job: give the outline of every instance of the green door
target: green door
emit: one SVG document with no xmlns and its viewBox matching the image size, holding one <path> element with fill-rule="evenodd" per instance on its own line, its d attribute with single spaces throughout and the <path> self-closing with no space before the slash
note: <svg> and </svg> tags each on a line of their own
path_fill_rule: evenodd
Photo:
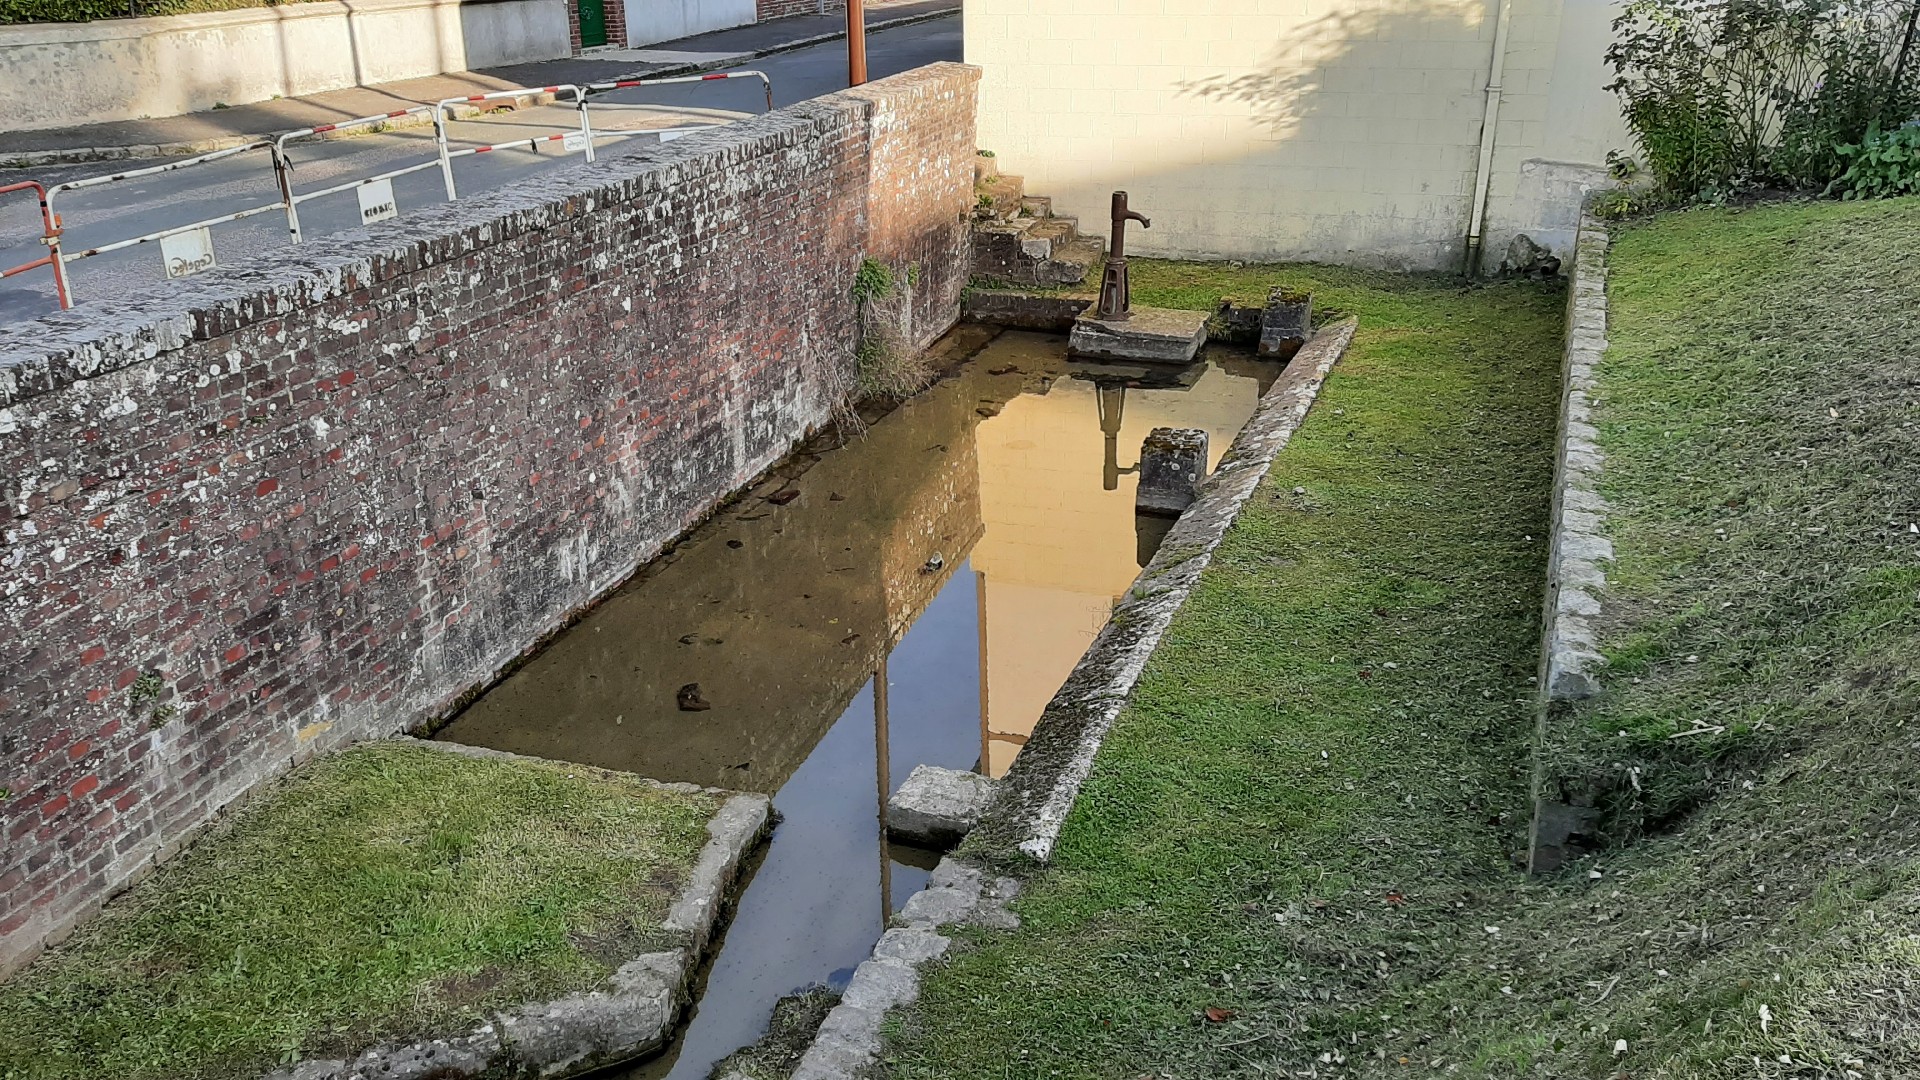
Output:
<svg viewBox="0 0 1920 1080">
<path fill-rule="evenodd" d="M 581 42 L 582 48 L 607 45 L 607 36 L 604 0 L 577 0 Z"/>
</svg>

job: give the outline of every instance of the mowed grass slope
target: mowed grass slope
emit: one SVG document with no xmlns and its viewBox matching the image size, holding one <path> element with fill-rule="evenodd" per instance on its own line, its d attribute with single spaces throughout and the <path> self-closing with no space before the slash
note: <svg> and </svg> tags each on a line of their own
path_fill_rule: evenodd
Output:
<svg viewBox="0 0 1920 1080">
<path fill-rule="evenodd" d="M 1520 284 L 1468 289 L 1448 280 L 1310 267 L 1222 267 L 1140 262 L 1134 264 L 1135 303 L 1207 308 L 1222 295 L 1259 296 L 1274 282 L 1312 289 L 1317 308 L 1359 315 L 1359 333 L 1304 424 L 1234 528 L 1107 741 L 1063 834 L 1055 864 L 1017 904 L 1022 930 L 984 939 L 932 977 L 891 1044 L 891 1071 L 902 1077 L 1210 1077 L 1318 1067 L 1317 1056 L 1371 1054 L 1387 1029 L 1404 1026 L 1397 982 L 1452 949 L 1461 906 L 1514 886 L 1511 856 L 1523 843 L 1532 721 L 1529 696 L 1546 539 L 1563 292 Z"/>
<path fill-rule="evenodd" d="M 1209 572 L 1100 757 L 1053 866 L 1018 904 L 1020 932 L 983 937 L 939 972 L 894 1030 L 893 1076 L 1168 1077 L 1898 1078 L 1920 1077 L 1920 520 L 1920 201 L 1687 212 L 1615 231 L 1610 335 L 1597 408 L 1617 555 L 1602 638 L 1613 664 L 1604 697 L 1557 718 L 1546 761 L 1555 776 L 1602 795 L 1609 847 L 1551 879 L 1528 881 L 1507 866 L 1524 822 L 1539 556 L 1546 492 L 1557 325 L 1549 302 L 1513 288 L 1431 296 L 1431 307 L 1316 288 L 1316 300 L 1361 314 L 1363 334 Z M 1194 295 L 1168 286 L 1156 267 L 1154 303 Z"/>
<path fill-rule="evenodd" d="M 706 840 L 718 796 L 659 788 L 622 775 L 558 764 L 478 759 L 401 743 L 372 743 L 305 765 L 85 925 L 73 938 L 0 986 L 0 1076 L 8 1080 L 250 1078 L 302 1057 L 348 1056 L 381 1040 L 460 1033 L 487 1010 L 595 987 L 622 961 L 671 944 L 660 926 Z"/>
</svg>

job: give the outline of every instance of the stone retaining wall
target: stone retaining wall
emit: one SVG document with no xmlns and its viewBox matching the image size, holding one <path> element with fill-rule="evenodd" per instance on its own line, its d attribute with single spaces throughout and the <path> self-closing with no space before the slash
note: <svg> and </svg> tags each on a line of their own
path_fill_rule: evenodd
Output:
<svg viewBox="0 0 1920 1080">
<path fill-rule="evenodd" d="M 914 332 L 928 342 L 957 320 L 971 195 L 975 69 L 943 63 L 622 158 L 560 173 L 13 328 L 0 352 L 0 665 L 0 974 L 24 962 L 261 780 L 322 749 L 411 728 L 447 712 L 821 425 L 851 378 L 852 274 L 868 252 L 920 259 Z"/>
<path fill-rule="evenodd" d="M 1599 651 L 1594 624 L 1601 610 L 1600 596 L 1612 550 L 1603 525 L 1607 507 L 1598 490 L 1603 457 L 1591 419 L 1596 368 L 1607 346 L 1606 268 L 1609 239 L 1603 223 L 1589 215 L 1582 220 L 1571 269 L 1551 531 L 1538 678 L 1538 723 L 1530 868 L 1535 872 L 1551 871 L 1561 863 L 1565 841 L 1588 825 L 1592 810 L 1563 806 L 1546 787 L 1548 781 L 1538 763 L 1570 704 L 1599 693 L 1598 675 L 1605 662 Z"/>
</svg>

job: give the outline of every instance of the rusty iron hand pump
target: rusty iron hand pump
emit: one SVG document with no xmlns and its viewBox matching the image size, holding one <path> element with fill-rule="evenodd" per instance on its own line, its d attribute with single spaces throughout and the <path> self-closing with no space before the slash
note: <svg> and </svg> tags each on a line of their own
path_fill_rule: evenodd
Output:
<svg viewBox="0 0 1920 1080">
<path fill-rule="evenodd" d="M 1130 317 L 1130 287 L 1125 250 L 1125 231 L 1127 220 L 1139 221 L 1143 228 L 1151 228 L 1150 219 L 1129 209 L 1127 191 L 1114 191 L 1112 198 L 1112 221 L 1110 250 L 1106 261 L 1098 305 L 1098 317 L 1105 320 L 1122 321 Z"/>
</svg>

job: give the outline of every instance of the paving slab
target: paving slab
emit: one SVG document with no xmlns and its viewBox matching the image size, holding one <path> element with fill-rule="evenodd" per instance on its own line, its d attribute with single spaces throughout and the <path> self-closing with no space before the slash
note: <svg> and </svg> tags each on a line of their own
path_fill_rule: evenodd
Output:
<svg viewBox="0 0 1920 1080">
<path fill-rule="evenodd" d="M 1096 314 L 1085 315 L 1075 321 L 1069 340 L 1069 354 L 1079 358 L 1106 360 L 1133 360 L 1184 365 L 1193 361 L 1206 340 L 1208 312 L 1136 306 L 1126 319 L 1102 319 Z"/>
</svg>

